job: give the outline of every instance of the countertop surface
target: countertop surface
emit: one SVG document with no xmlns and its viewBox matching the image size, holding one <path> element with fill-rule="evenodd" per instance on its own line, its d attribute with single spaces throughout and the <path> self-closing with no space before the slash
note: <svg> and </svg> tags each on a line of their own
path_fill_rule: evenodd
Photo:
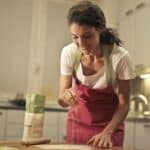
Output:
<svg viewBox="0 0 150 150">
<path fill-rule="evenodd" d="M 9 147 L 7 146 L 17 148 L 19 150 L 49 150 L 46 148 L 40 148 L 36 146 L 25 146 L 20 143 L 22 142 L 14 141 L 8 141 L 6 142 L 0 141 L 0 146 L 4 146 Z M 130 148 L 120 147 L 114 147 L 110 149 L 108 148 L 98 148 L 90 146 L 84 145 L 86 146 L 81 145 L 83 146 L 78 146 L 80 147 L 76 149 L 74 148 L 71 150 L 83 150 L 87 149 L 85 150 L 141 150 L 139 149 Z M 55 145 L 58 145 L 59 148 L 55 148 L 52 150 L 70 150 L 72 149 L 71 148 L 67 148 L 67 144 L 66 146 L 64 143 L 64 145 L 66 148 L 62 147 L 61 149 L 59 145 L 61 144 L 56 144 Z M 54 142 L 53 144 L 49 144 L 51 145 L 54 145 Z M 46 145 L 47 147 L 47 144 Z"/>
<path fill-rule="evenodd" d="M 148 116 L 143 115 L 135 114 L 129 112 L 127 117 L 126 120 L 129 121 L 139 121 L 139 122 L 141 121 L 150 122 L 150 115 Z M 0 109 L 16 110 L 25 110 L 25 106 L 20 106 L 13 104 L 8 101 L 0 101 Z M 45 109 L 45 111 L 58 112 L 67 112 L 68 110 L 68 108 L 64 108 L 60 106 L 57 104 L 46 104 Z"/>
<path fill-rule="evenodd" d="M 13 110 L 11 109 L 21 110 L 25 110 L 25 106 L 20 106 L 13 104 L 8 101 L 0 101 L 0 109 L 8 109 Z M 45 109 L 47 111 L 52 111 L 67 112 L 68 110 L 68 108 L 64 108 L 60 106 L 57 104 L 46 104 Z"/>
<path fill-rule="evenodd" d="M 144 122 L 142 121 L 146 122 L 150 122 L 150 115 L 145 116 L 147 115 L 137 114 L 133 114 L 129 112 L 127 117 L 126 120 L 129 121 L 136 121 L 140 122 L 140 121 Z"/>
</svg>

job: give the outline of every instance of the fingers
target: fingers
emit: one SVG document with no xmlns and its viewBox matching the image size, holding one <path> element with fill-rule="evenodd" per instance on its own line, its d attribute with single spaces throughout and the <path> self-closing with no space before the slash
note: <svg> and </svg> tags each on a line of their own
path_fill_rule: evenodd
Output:
<svg viewBox="0 0 150 150">
<path fill-rule="evenodd" d="M 104 142 L 101 140 L 100 140 L 98 135 L 96 136 L 95 137 L 95 138 L 93 142 L 94 147 L 95 146 L 99 145 L 100 142 Z"/>
<path fill-rule="evenodd" d="M 101 147 L 107 147 L 111 148 L 113 145 L 112 141 L 111 140 L 111 136 L 109 135 L 107 135 L 102 138 L 101 139 L 98 146 Z"/>
<path fill-rule="evenodd" d="M 103 141 L 105 140 L 101 138 L 98 143 L 98 147 L 107 147 L 107 141 Z"/>
<path fill-rule="evenodd" d="M 66 103 L 71 106 L 73 106 L 77 105 L 77 102 L 75 94 L 72 92 L 72 89 L 66 89 L 63 95 L 63 98 Z"/>
<path fill-rule="evenodd" d="M 93 136 L 88 142 L 87 144 L 91 144 L 91 145 L 103 148 L 112 148 L 113 146 L 113 142 L 112 144 L 111 137 L 109 136 L 105 136 L 100 134 L 96 134 L 98 135 Z"/>
<path fill-rule="evenodd" d="M 88 144 L 92 144 L 95 138 L 95 136 L 94 136 L 90 139 L 89 140 L 87 143 Z"/>
<path fill-rule="evenodd" d="M 107 148 L 112 148 L 113 146 L 112 142 L 106 139 L 101 139 L 98 144 L 98 147 Z"/>
<path fill-rule="evenodd" d="M 113 143 L 111 142 L 108 143 L 108 148 L 112 148 L 113 147 Z"/>
</svg>

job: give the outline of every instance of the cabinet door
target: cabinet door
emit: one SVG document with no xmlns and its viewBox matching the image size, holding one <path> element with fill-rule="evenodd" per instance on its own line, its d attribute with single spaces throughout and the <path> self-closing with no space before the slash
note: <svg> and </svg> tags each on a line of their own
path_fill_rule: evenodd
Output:
<svg viewBox="0 0 150 150">
<path fill-rule="evenodd" d="M 150 147 L 150 122 L 136 122 L 135 129 L 135 147 L 139 149 L 149 149 Z"/>
<path fill-rule="evenodd" d="M 66 122 L 67 116 L 67 112 L 60 112 L 59 115 L 59 141 L 61 142 L 65 142 L 66 138 Z"/>
<path fill-rule="evenodd" d="M 6 117 L 6 110 L 1 110 L 0 108 L 0 140 L 5 140 L 5 131 L 6 127 L 5 129 Z"/>
<path fill-rule="evenodd" d="M 9 140 L 22 139 L 23 135 L 24 123 L 24 119 L 25 111 L 23 110 L 8 110 L 7 114 L 6 129 L 7 127 L 6 132 L 6 139 Z"/>
<path fill-rule="evenodd" d="M 58 118 L 59 112 L 45 112 L 44 117 L 44 133 L 43 131 L 44 136 L 48 137 L 53 141 L 58 141 Z"/>
<path fill-rule="evenodd" d="M 130 1 L 132 0 L 120 0 L 119 3 L 119 20 L 122 20 L 125 16 L 126 18 L 126 15 L 130 13 L 135 9 L 135 5 L 134 0 Z"/>
<path fill-rule="evenodd" d="M 134 147 L 134 124 L 135 126 L 134 121 L 126 121 L 125 124 L 125 133 L 124 146 L 127 147 Z"/>
<path fill-rule="evenodd" d="M 134 63 L 135 57 L 135 50 L 134 52 L 135 48 L 135 13 L 131 13 L 133 14 L 130 14 L 120 21 L 119 26 L 119 35 L 121 39 L 123 42 L 124 46 L 129 52 Z"/>
<path fill-rule="evenodd" d="M 135 38 L 136 43 L 135 44 L 136 53 L 135 58 L 136 64 L 143 64 L 147 66 L 150 66 L 149 56 L 150 44 L 150 18 L 149 20 L 150 16 L 150 2 L 148 3 L 144 2 L 146 3 L 142 3 L 142 5 L 137 5 L 136 11 L 135 28 L 136 31 Z"/>
</svg>

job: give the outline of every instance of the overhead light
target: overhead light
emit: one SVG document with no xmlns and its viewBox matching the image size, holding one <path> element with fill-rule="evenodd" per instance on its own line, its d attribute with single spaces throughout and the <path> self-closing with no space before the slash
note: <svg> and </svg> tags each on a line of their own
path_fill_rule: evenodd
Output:
<svg viewBox="0 0 150 150">
<path fill-rule="evenodd" d="M 150 74 L 141 74 L 140 77 L 142 79 L 150 79 Z"/>
<path fill-rule="evenodd" d="M 150 79 L 150 67 L 145 67 L 144 65 L 140 65 L 140 68 L 139 65 L 137 67 L 136 65 L 136 75 L 142 79 Z"/>
</svg>

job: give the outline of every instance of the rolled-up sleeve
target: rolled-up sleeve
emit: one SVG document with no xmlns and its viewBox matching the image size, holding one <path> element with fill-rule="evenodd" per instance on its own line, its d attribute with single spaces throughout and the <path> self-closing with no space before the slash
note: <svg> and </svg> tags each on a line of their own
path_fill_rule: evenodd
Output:
<svg viewBox="0 0 150 150">
<path fill-rule="evenodd" d="M 74 63 L 75 59 L 74 52 L 71 48 L 68 47 L 64 47 L 62 50 L 60 60 L 60 73 L 63 75 L 72 75 Z"/>
<path fill-rule="evenodd" d="M 123 80 L 127 80 L 135 78 L 135 71 L 134 66 L 131 60 L 131 58 L 129 54 L 130 53 L 126 53 L 120 60 L 117 66 L 117 73 L 118 79 Z"/>
</svg>

